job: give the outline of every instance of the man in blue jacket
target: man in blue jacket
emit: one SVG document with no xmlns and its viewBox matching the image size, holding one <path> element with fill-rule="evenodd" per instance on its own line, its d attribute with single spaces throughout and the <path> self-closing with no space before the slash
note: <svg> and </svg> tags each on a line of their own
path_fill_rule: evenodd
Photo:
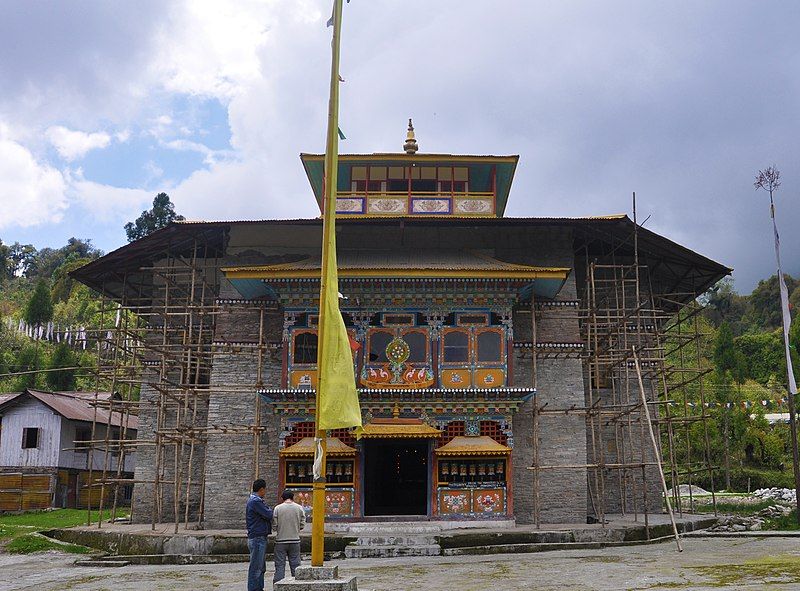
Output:
<svg viewBox="0 0 800 591">
<path fill-rule="evenodd" d="M 266 492 L 266 482 L 262 479 L 258 479 L 253 482 L 252 491 L 246 505 L 246 521 L 250 559 L 248 575 L 248 591 L 264 591 L 264 580 L 267 543 L 267 538 L 271 531 L 271 524 L 273 516 L 273 511 L 264 500 Z"/>
</svg>

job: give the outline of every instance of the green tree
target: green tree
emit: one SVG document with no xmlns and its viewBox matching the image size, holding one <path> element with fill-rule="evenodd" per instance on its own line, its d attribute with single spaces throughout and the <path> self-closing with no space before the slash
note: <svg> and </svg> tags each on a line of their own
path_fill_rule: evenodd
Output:
<svg viewBox="0 0 800 591">
<path fill-rule="evenodd" d="M 52 299 L 54 303 L 65 302 L 69 300 L 77 284 L 70 275 L 70 272 L 81 267 L 91 261 L 91 258 L 80 257 L 72 253 L 59 267 L 55 269 L 52 275 Z"/>
<path fill-rule="evenodd" d="M 772 275 L 769 279 L 760 281 L 749 297 L 749 308 L 745 316 L 745 320 L 753 328 L 760 330 L 772 330 L 780 327 L 782 323 L 780 294 L 780 290 L 777 275 Z M 790 295 L 798 286 L 798 282 L 789 275 L 783 274 Z"/>
<path fill-rule="evenodd" d="M 722 404 L 724 470 L 726 486 L 726 490 L 730 490 L 731 486 L 731 455 L 730 451 L 731 435 L 731 408 L 735 403 L 732 396 L 731 384 L 734 372 L 738 376 L 742 373 L 742 369 L 739 365 L 741 357 L 737 359 L 733 336 L 730 326 L 727 322 L 723 321 L 719 328 L 713 347 L 713 359 L 715 367 L 715 381 L 718 385 L 717 392 L 717 401 Z"/>
<path fill-rule="evenodd" d="M 735 339 L 736 348 L 741 351 L 746 361 L 748 376 L 762 385 L 766 385 L 772 376 L 785 372 L 785 359 L 781 332 L 777 331 L 745 334 Z"/>
<path fill-rule="evenodd" d="M 37 250 L 30 244 L 23 245 L 16 241 L 9 249 L 9 256 L 11 263 L 11 272 L 12 276 L 20 276 L 29 277 L 36 272 L 36 258 Z"/>
<path fill-rule="evenodd" d="M 731 277 L 727 277 L 714 284 L 700 299 L 701 303 L 705 305 L 704 316 L 709 319 L 714 326 L 718 326 L 724 321 L 728 321 L 734 336 L 744 333 L 747 327 L 743 324 L 743 319 L 748 309 L 748 297 L 740 295 L 734 289 Z"/>
<path fill-rule="evenodd" d="M 14 274 L 13 262 L 11 258 L 11 249 L 0 240 L 0 284 L 2 284 L 5 280 L 13 278 Z"/>
<path fill-rule="evenodd" d="M 736 368 L 737 361 L 736 359 L 733 335 L 730 325 L 724 320 L 719 328 L 716 338 L 714 342 L 713 359 L 716 370 L 720 373 L 733 372 Z"/>
<path fill-rule="evenodd" d="M 67 391 L 74 390 L 76 381 L 74 369 L 64 369 L 61 371 L 49 371 L 46 376 L 46 381 L 50 389 L 56 391 Z M 55 349 L 52 354 L 48 369 L 53 370 L 75 367 L 77 363 L 77 359 L 70 347 L 65 343 L 61 343 Z"/>
<path fill-rule="evenodd" d="M 90 239 L 82 239 L 71 237 L 63 247 L 56 249 L 46 247 L 39 250 L 35 257 L 35 264 L 36 276 L 44 278 L 50 278 L 58 268 L 62 267 L 65 263 L 77 259 L 86 260 L 87 262 L 96 258 L 103 253 L 93 246 Z"/>
<path fill-rule="evenodd" d="M 35 289 L 26 306 L 24 313 L 24 318 L 27 323 L 32 326 L 40 326 L 50 321 L 53 316 L 53 306 L 49 288 L 47 284 L 44 280 L 40 280 L 37 284 Z"/>
<path fill-rule="evenodd" d="M 157 195 L 154 199 L 152 209 L 144 211 L 141 214 L 134 222 L 128 222 L 124 227 L 129 242 L 142 238 L 161 228 L 166 226 L 173 221 L 178 221 L 186 219 L 175 212 L 174 206 L 167 194 L 162 192 Z"/>
<path fill-rule="evenodd" d="M 17 353 L 14 365 L 14 373 L 20 373 L 14 381 L 15 386 L 14 389 L 20 391 L 29 388 L 34 388 L 37 386 L 38 376 L 37 370 L 42 369 L 41 356 L 38 346 L 28 343 Z"/>
</svg>

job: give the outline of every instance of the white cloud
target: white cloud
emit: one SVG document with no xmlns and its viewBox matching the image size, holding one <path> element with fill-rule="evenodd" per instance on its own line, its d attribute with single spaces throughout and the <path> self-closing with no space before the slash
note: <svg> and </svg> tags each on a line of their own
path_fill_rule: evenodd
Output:
<svg viewBox="0 0 800 591">
<path fill-rule="evenodd" d="M 260 63 L 256 50 L 263 41 L 266 32 L 265 25 L 271 21 L 275 0 L 251 1 L 240 3 L 222 3 L 211 0 L 193 0 L 172 5 L 170 24 L 164 28 L 159 38 L 159 54 L 153 65 L 153 71 L 168 91 L 222 97 L 232 97 L 242 85 L 260 76 Z"/>
<path fill-rule="evenodd" d="M 0 122 L 0 228 L 18 226 L 27 227 L 45 223 L 56 223 L 60 221 L 67 206 L 66 185 L 64 178 L 58 170 L 37 161 L 28 149 L 8 137 L 7 128 Z"/>
<path fill-rule="evenodd" d="M 104 132 L 98 132 L 88 133 L 80 131 L 72 130 L 62 126 L 54 126 L 47 129 L 46 135 L 51 144 L 55 147 L 61 157 L 68 161 L 72 161 L 83 157 L 90 151 L 94 149 L 106 148 L 111 142 L 111 136 Z"/>
<path fill-rule="evenodd" d="M 80 169 L 68 174 L 69 186 L 69 192 L 74 202 L 87 210 L 90 214 L 94 221 L 107 222 L 116 222 L 121 219 L 133 219 L 152 202 L 153 195 L 152 191 L 141 189 L 118 187 L 103 184 L 84 179 Z"/>
</svg>

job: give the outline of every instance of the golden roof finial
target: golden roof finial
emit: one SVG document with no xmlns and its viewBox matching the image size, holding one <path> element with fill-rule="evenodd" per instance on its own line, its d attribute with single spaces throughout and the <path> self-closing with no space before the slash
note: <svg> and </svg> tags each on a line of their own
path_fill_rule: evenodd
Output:
<svg viewBox="0 0 800 591">
<path fill-rule="evenodd" d="M 400 416 L 400 413 L 399 404 L 396 402 L 393 409 L 392 413 L 392 417 L 397 420 Z"/>
<path fill-rule="evenodd" d="M 412 155 L 416 153 L 418 149 L 418 145 L 415 136 L 414 129 L 411 118 L 409 118 L 408 128 L 407 133 L 407 137 L 403 147 L 407 154 Z"/>
</svg>

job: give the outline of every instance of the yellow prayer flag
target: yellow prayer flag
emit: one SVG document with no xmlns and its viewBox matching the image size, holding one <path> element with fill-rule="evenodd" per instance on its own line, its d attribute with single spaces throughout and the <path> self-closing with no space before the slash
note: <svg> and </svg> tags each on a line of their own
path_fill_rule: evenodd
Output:
<svg viewBox="0 0 800 591">
<path fill-rule="evenodd" d="M 318 411 L 319 421 L 318 429 L 325 430 L 354 427 L 361 427 L 362 421 L 355 379 L 353 357 L 348 334 L 339 308 L 338 293 L 338 277 L 335 241 L 335 233 L 331 233 L 330 242 L 327 249 L 328 261 L 324 266 L 326 274 L 324 279 L 325 287 L 320 304 L 319 348 L 318 381 L 320 407 Z"/>
</svg>

